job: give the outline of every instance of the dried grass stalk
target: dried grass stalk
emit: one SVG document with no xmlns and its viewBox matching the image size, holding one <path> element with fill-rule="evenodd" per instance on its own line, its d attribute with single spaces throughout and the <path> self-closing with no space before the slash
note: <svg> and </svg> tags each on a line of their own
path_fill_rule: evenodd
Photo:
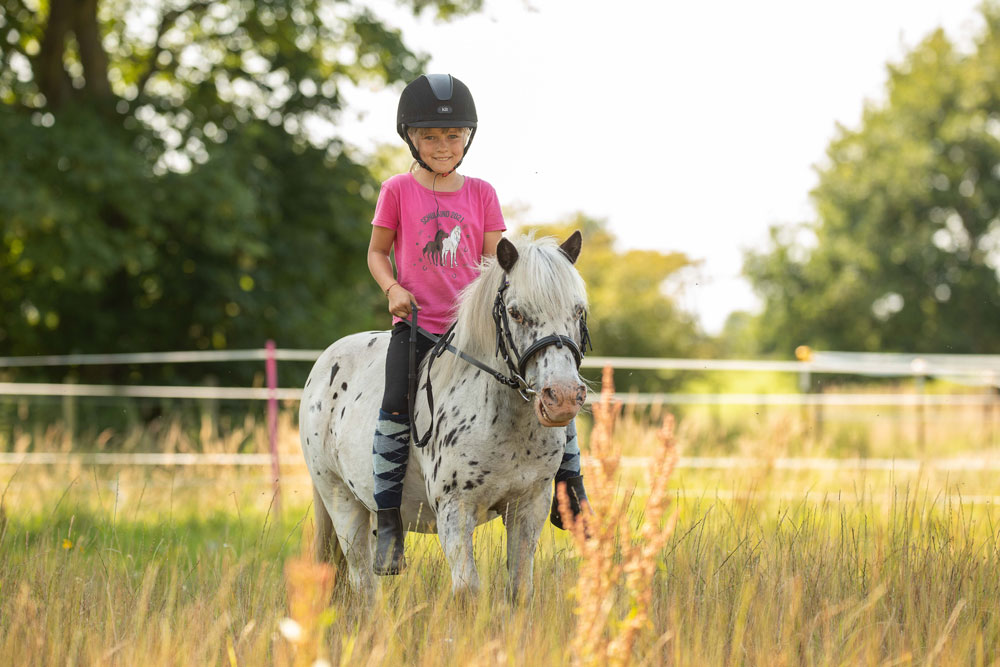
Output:
<svg viewBox="0 0 1000 667">
<path fill-rule="evenodd" d="M 333 623 L 333 609 L 329 607 L 336 574 L 335 569 L 327 563 L 316 562 L 312 556 L 312 537 L 307 532 L 303 540 L 303 554 L 287 560 L 284 569 L 288 602 L 288 617 L 281 621 L 281 633 L 288 643 L 281 646 L 277 652 L 278 662 L 298 667 L 315 665 L 319 661 L 328 659 L 328 648 L 325 639 L 325 630 Z"/>
<path fill-rule="evenodd" d="M 574 588 L 576 627 L 571 646 L 575 664 L 628 665 L 632 660 L 633 648 L 641 631 L 649 626 L 649 610 L 658 558 L 674 529 L 677 518 L 676 509 L 664 521 L 670 501 L 667 487 L 678 458 L 674 435 L 674 418 L 668 413 L 657 435 L 659 445 L 649 479 L 650 493 L 641 522 L 634 528 L 627 512 L 630 498 L 617 498 L 621 446 L 613 438 L 615 422 L 621 410 L 621 402 L 614 398 L 613 369 L 607 365 L 603 372 L 600 400 L 593 405 L 594 425 L 590 441 L 591 462 L 585 467 L 591 505 L 597 510 L 572 517 L 566 492 L 561 484 L 557 491 L 560 512 L 581 558 L 577 584 Z"/>
</svg>

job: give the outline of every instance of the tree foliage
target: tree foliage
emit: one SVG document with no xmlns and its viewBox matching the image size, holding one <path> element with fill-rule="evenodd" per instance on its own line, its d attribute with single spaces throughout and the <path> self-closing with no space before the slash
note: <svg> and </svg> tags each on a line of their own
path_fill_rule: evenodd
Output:
<svg viewBox="0 0 1000 667">
<path fill-rule="evenodd" d="M 343 106 L 343 86 L 388 84 L 416 77 L 427 61 L 406 47 L 400 34 L 362 3 L 309 0 L 168 0 L 152 3 L 141 0 L 0 0 L 0 291 L 0 355 L 260 346 L 270 336 L 284 346 L 319 347 L 346 333 L 372 326 L 384 305 L 364 265 L 377 184 L 367 167 L 349 158 L 333 129 Z M 413 11 L 435 11 L 444 18 L 477 9 L 482 0 L 407 0 Z"/>
<path fill-rule="evenodd" d="M 764 351 L 790 355 L 797 344 L 807 343 L 825 349 L 983 353 L 1000 353 L 1000 102 L 1000 10 L 995 4 L 984 7 L 985 27 L 970 53 L 962 53 L 940 30 L 927 37 L 897 66 L 889 67 L 886 102 L 866 108 L 858 130 L 841 129 L 829 148 L 813 197 L 818 219 L 810 224 L 772 229 L 769 249 L 749 253 L 743 269 L 764 301 L 764 311 L 749 328 Z"/>
</svg>

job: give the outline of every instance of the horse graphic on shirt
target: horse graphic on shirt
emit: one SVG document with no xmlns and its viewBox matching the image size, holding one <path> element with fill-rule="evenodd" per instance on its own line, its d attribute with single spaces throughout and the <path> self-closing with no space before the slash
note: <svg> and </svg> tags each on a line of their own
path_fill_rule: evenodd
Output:
<svg viewBox="0 0 1000 667">
<path fill-rule="evenodd" d="M 461 229 L 460 225 L 456 225 L 448 236 L 441 243 L 442 252 L 441 250 L 442 265 L 453 267 L 458 267 L 457 256 L 457 251 L 461 238 Z"/>
<path fill-rule="evenodd" d="M 443 230 L 437 229 L 434 240 L 428 242 L 424 247 L 422 253 L 425 259 L 436 266 L 441 263 L 442 249 L 442 242 L 447 236 Z"/>
</svg>

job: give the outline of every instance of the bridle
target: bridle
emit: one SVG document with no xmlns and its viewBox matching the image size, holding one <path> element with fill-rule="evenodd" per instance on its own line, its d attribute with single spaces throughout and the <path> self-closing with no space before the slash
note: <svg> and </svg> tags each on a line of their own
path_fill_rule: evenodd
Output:
<svg viewBox="0 0 1000 667">
<path fill-rule="evenodd" d="M 573 356 L 578 369 L 581 364 L 587 347 L 592 347 L 587 322 L 587 314 L 585 309 L 580 318 L 580 344 L 568 336 L 553 334 L 534 340 L 523 352 L 519 352 L 513 340 L 504 294 L 510 285 L 508 277 L 505 273 L 494 300 L 493 315 L 496 337 L 496 352 L 505 362 L 509 375 L 496 370 L 453 346 L 455 323 L 440 337 L 418 326 L 417 307 L 411 302 L 409 369 L 408 405 L 410 418 L 411 442 L 420 448 L 427 444 L 434 428 L 434 411 L 430 372 L 434 360 L 442 355 L 447 350 L 495 379 L 502 384 L 515 389 L 526 402 L 530 402 L 537 392 L 524 379 L 525 369 L 531 358 L 547 347 L 556 346 L 559 350 L 566 346 Z M 415 424 L 415 401 L 417 385 L 416 343 L 418 333 L 435 342 L 434 347 L 427 353 L 427 379 L 425 383 L 428 405 L 431 416 L 431 423 L 423 437 L 418 437 Z"/>
<path fill-rule="evenodd" d="M 580 324 L 581 334 L 581 344 L 579 345 L 570 337 L 554 334 L 537 339 L 521 353 L 516 349 L 507 315 L 508 311 L 504 298 L 504 293 L 510 287 L 506 273 L 494 299 L 493 316 L 496 333 L 496 352 L 505 362 L 510 373 L 509 385 L 517 389 L 522 398 L 528 402 L 537 393 L 523 378 L 527 364 L 533 356 L 545 348 L 553 345 L 560 349 L 565 345 L 574 357 L 577 368 L 581 365 L 586 347 L 591 343 L 586 321 L 586 311 L 581 316 Z"/>
</svg>

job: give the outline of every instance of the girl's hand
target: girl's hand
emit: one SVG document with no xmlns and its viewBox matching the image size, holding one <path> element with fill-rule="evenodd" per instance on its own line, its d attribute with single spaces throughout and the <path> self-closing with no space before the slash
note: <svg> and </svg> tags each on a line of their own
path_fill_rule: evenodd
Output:
<svg viewBox="0 0 1000 667">
<path fill-rule="evenodd" d="M 400 318 L 409 319 L 411 316 L 411 301 L 416 302 L 415 297 L 401 285 L 397 283 L 390 287 L 387 295 L 389 300 L 388 309 L 391 314 Z M 418 303 L 417 308 L 419 311 L 421 308 Z"/>
</svg>

